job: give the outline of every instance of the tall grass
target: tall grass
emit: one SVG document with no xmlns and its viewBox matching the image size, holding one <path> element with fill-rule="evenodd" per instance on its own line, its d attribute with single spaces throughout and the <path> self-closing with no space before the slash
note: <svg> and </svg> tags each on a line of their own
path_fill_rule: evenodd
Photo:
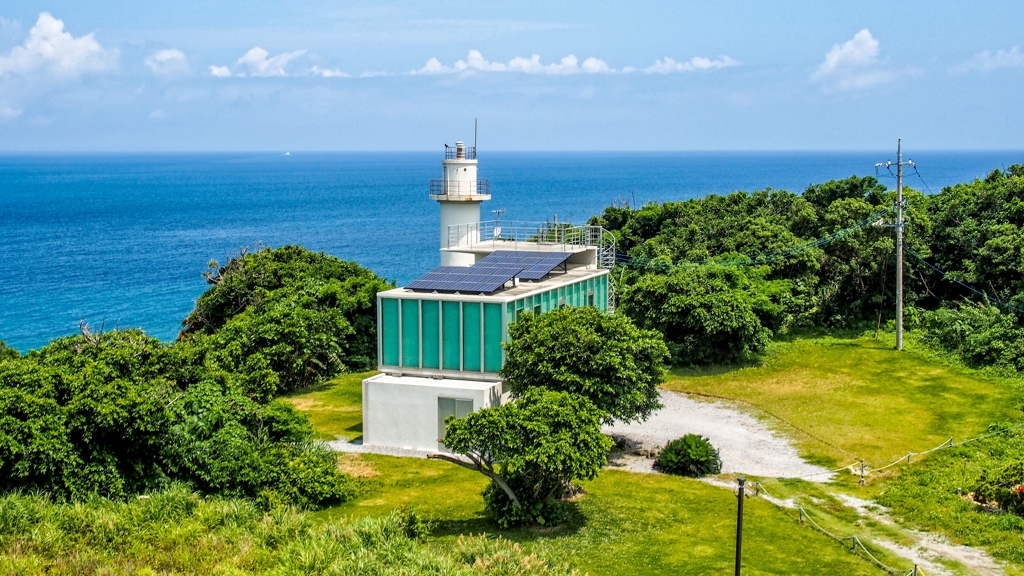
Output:
<svg viewBox="0 0 1024 576">
<path fill-rule="evenodd" d="M 65 504 L 52 502 L 46 495 L 10 494 L 0 497 L 0 574 L 49 575 L 107 574 L 111 575 L 182 574 L 253 574 L 282 576 L 331 575 L 360 576 L 471 575 L 524 576 L 570 574 L 566 569 L 554 569 L 537 557 L 525 554 L 513 543 L 479 537 L 462 538 L 451 552 L 434 549 L 421 542 L 422 524 L 412 514 L 395 511 L 381 518 L 326 522 L 316 521 L 307 513 L 284 507 L 265 513 L 246 500 L 206 499 L 179 486 L 121 503 L 104 499 Z"/>
</svg>

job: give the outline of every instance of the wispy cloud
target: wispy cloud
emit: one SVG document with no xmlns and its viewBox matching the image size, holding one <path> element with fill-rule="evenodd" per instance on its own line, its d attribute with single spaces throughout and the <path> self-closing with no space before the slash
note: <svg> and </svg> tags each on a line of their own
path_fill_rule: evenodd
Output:
<svg viewBox="0 0 1024 576">
<path fill-rule="evenodd" d="M 0 105 L 0 123 L 10 122 L 21 116 L 23 110 L 9 107 L 10 106 Z"/>
<path fill-rule="evenodd" d="M 164 77 L 171 77 L 185 75 L 190 72 L 187 57 L 183 52 L 177 49 L 164 49 L 156 52 L 147 58 L 144 62 L 147 67 L 156 75 Z"/>
<path fill-rule="evenodd" d="M 210 72 L 212 76 L 225 78 L 233 75 L 238 76 L 271 77 L 281 77 L 290 75 L 284 70 L 288 63 L 296 58 L 305 54 L 307 50 L 303 49 L 284 53 L 271 57 L 268 51 L 257 46 L 245 53 L 235 64 L 239 71 L 234 73 L 226 66 L 209 66 Z"/>
<path fill-rule="evenodd" d="M 254 47 L 239 59 L 236 64 L 241 66 L 248 67 L 250 76 L 286 76 L 288 75 L 284 69 L 288 62 L 299 56 L 305 54 L 307 50 L 303 49 L 285 53 L 272 57 L 268 58 L 269 54 L 266 50 L 259 47 Z"/>
<path fill-rule="evenodd" d="M 654 64 L 643 71 L 648 74 L 668 74 L 676 72 L 687 72 L 717 69 L 737 66 L 741 63 L 730 57 L 724 55 L 714 60 L 703 57 L 694 57 L 687 61 L 677 62 L 672 57 L 667 57 L 662 60 L 656 60 Z"/>
<path fill-rule="evenodd" d="M 822 84 L 826 91 L 861 90 L 894 80 L 897 76 L 894 72 L 882 68 L 878 61 L 880 45 L 868 29 L 863 29 L 843 44 L 835 44 L 825 56 L 824 61 L 811 73 L 811 80 Z"/>
<path fill-rule="evenodd" d="M 95 38 L 92 33 L 76 38 L 64 30 L 64 21 L 55 18 L 47 12 L 42 12 L 39 16 L 28 37 L 22 45 L 14 47 L 7 55 L 0 56 L 0 76 L 9 73 L 25 75 L 41 71 L 48 71 L 58 76 L 73 77 L 89 72 L 101 72 L 111 70 L 117 67 L 119 52 L 115 49 L 104 48 Z"/>
<path fill-rule="evenodd" d="M 349 74 L 345 73 L 338 69 L 324 69 L 315 65 L 309 69 L 309 73 L 316 76 L 321 76 L 326 78 L 339 77 L 349 77 Z"/>
<path fill-rule="evenodd" d="M 975 55 L 968 60 L 956 66 L 950 68 L 950 72 L 957 73 L 964 73 L 974 71 L 988 72 L 999 69 L 1018 67 L 1024 67 L 1024 51 L 1021 51 L 1019 47 L 1015 46 L 1009 50 L 1001 49 L 995 52 L 989 50 L 985 50 Z"/>
<path fill-rule="evenodd" d="M 435 57 L 430 58 L 422 68 L 412 71 L 411 74 L 429 75 L 458 73 L 463 72 L 516 72 L 530 74 L 564 75 L 581 73 L 588 74 L 600 74 L 614 72 L 606 62 L 595 57 L 589 57 L 581 63 L 577 57 L 573 54 L 563 57 L 560 61 L 547 64 L 542 63 L 539 55 L 535 54 L 529 58 L 521 57 L 515 57 L 507 63 L 489 61 L 477 50 L 470 50 L 465 60 L 459 60 L 449 67 L 443 64 Z"/>
</svg>

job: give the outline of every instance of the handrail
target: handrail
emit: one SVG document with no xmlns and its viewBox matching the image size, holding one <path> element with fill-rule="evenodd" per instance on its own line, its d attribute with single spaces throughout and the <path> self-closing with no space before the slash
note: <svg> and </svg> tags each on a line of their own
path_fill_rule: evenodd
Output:
<svg viewBox="0 0 1024 576">
<path fill-rule="evenodd" d="M 507 221 L 490 220 L 477 223 L 448 226 L 447 248 L 472 247 L 475 243 L 486 242 L 527 242 L 541 244 L 561 245 L 567 248 L 584 247 L 601 248 L 608 240 L 607 232 L 601 226 L 577 226 L 569 224 L 545 222 Z"/>
<path fill-rule="evenodd" d="M 485 179 L 480 179 L 463 181 L 440 179 L 432 179 L 430 182 L 430 195 L 465 196 L 490 195 L 490 187 L 489 180 Z"/>
</svg>

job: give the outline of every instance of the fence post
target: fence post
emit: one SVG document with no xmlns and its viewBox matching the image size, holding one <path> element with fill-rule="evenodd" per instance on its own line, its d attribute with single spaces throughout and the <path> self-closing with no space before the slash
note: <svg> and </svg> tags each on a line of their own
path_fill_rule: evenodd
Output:
<svg viewBox="0 0 1024 576">
<path fill-rule="evenodd" d="M 918 566 L 919 565 L 915 564 L 913 569 L 912 576 L 919 576 Z"/>
<path fill-rule="evenodd" d="M 861 458 L 860 465 L 860 485 L 863 486 L 865 485 L 865 461 Z"/>
<path fill-rule="evenodd" d="M 802 507 L 798 507 L 799 517 L 799 523 L 804 524 L 804 513 Z"/>
<path fill-rule="evenodd" d="M 737 479 L 739 487 L 738 492 L 738 509 L 737 522 L 736 545 L 735 576 L 741 576 L 742 550 L 742 528 L 743 516 L 744 494 L 744 485 L 747 478 L 741 477 Z"/>
<path fill-rule="evenodd" d="M 911 454 L 913 453 L 908 452 L 907 457 L 907 464 L 910 464 L 911 462 Z"/>
</svg>

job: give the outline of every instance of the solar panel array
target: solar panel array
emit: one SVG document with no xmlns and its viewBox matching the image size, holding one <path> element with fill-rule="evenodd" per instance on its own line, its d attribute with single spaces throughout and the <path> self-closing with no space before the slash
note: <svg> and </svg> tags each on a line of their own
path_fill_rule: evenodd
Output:
<svg viewBox="0 0 1024 576">
<path fill-rule="evenodd" d="M 516 276 L 522 280 L 541 280 L 557 267 L 565 263 L 572 253 L 568 252 L 533 252 L 500 250 L 491 253 L 473 266 L 474 269 L 484 266 L 521 265 L 522 271 Z"/>
<path fill-rule="evenodd" d="M 434 269 L 405 287 L 406 289 L 445 292 L 476 293 L 492 293 L 517 276 L 523 268 L 521 265 L 507 265 L 501 266 L 488 266 L 481 268 L 476 267 L 441 266 Z"/>
<path fill-rule="evenodd" d="M 494 251 L 471 267 L 451 266 L 439 266 L 405 287 L 408 289 L 426 291 L 472 293 L 492 293 L 514 278 L 525 280 L 541 280 L 558 266 L 564 264 L 572 254 L 567 252 L 538 252 Z"/>
</svg>

